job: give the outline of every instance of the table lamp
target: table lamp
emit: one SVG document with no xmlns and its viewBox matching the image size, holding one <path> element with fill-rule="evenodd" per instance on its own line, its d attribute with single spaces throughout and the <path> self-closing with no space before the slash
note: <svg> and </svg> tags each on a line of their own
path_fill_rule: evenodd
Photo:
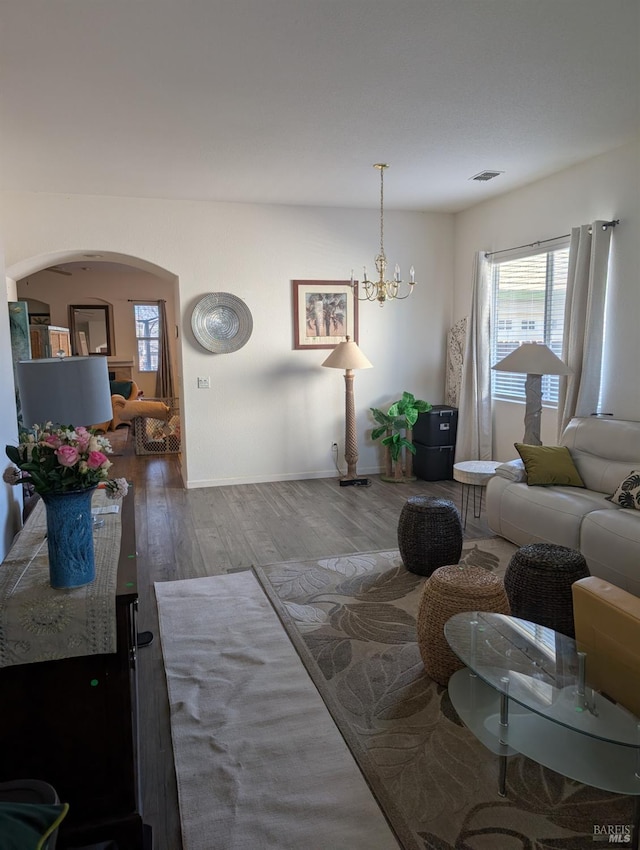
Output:
<svg viewBox="0 0 640 850">
<path fill-rule="evenodd" d="M 495 371 L 513 372 L 526 374 L 525 387 L 525 431 L 523 442 L 530 445 L 541 445 L 540 432 L 540 426 L 542 406 L 542 375 L 566 375 L 571 373 L 571 369 L 551 351 L 545 343 L 521 343 L 521 345 L 492 367 Z"/>
<path fill-rule="evenodd" d="M 353 370 L 371 368 L 372 364 L 363 354 L 356 343 L 347 336 L 345 341 L 338 344 L 322 364 L 325 367 L 344 369 L 345 389 L 345 452 L 344 456 L 347 463 L 347 473 L 340 481 L 340 486 L 355 485 L 366 485 L 370 483 L 369 479 L 358 477 L 356 470 L 358 456 L 357 439 L 355 423 L 355 410 L 353 384 L 354 380 Z"/>
<path fill-rule="evenodd" d="M 28 427 L 49 421 L 58 425 L 89 426 L 112 419 L 111 397 L 106 356 L 72 356 L 57 358 L 48 358 L 20 361 L 15 365 L 24 426 Z"/>
</svg>

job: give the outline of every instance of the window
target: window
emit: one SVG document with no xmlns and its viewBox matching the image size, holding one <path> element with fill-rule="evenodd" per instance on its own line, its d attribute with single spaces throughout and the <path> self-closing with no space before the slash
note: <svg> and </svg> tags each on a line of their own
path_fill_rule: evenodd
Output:
<svg viewBox="0 0 640 850">
<path fill-rule="evenodd" d="M 138 370 L 142 372 L 157 371 L 158 365 L 159 337 L 159 308 L 157 304 L 135 304 L 134 308 L 135 324 L 138 352 Z"/>
<path fill-rule="evenodd" d="M 564 315 L 569 251 L 568 242 L 563 245 L 522 256 L 492 259 L 492 319 L 491 364 L 497 363 L 524 342 L 543 342 L 557 355 L 561 358 L 564 327 Z M 492 396 L 498 399 L 525 400 L 525 374 L 492 371 Z M 542 378 L 543 402 L 557 406 L 559 377 L 548 375 Z"/>
</svg>

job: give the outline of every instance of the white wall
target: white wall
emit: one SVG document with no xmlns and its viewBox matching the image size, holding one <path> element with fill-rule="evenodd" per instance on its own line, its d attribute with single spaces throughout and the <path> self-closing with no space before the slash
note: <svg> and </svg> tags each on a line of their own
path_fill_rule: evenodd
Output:
<svg viewBox="0 0 640 850">
<path fill-rule="evenodd" d="M 0 298 L 0 361 L 6 365 L 0 371 L 0 449 L 3 458 L 0 467 L 3 471 L 11 465 L 4 452 L 6 444 L 17 445 L 18 439 L 13 370 L 10 366 L 12 358 L 9 324 L 8 301 L 15 300 L 15 282 L 7 280 L 7 299 Z M 4 558 L 21 523 L 22 495 L 20 486 L 13 486 L 0 481 L 0 561 Z M 4 256 L 0 250 L 0 275 L 4 275 Z"/>
<path fill-rule="evenodd" d="M 454 321 L 468 314 L 471 294 L 471 272 L 474 254 L 476 250 L 494 251 L 569 233 L 572 227 L 598 219 L 621 219 L 612 235 L 604 379 L 603 411 L 612 412 L 617 418 L 640 420 L 640 380 L 637 373 L 640 360 L 640 335 L 637 330 L 640 313 L 640 143 L 636 141 L 493 200 L 476 206 L 456 216 L 454 275 Z M 523 439 L 524 404 L 497 402 L 494 409 L 494 459 L 505 460 L 514 457 L 513 441 Z M 542 443 L 555 444 L 557 436 L 556 410 L 544 409 L 542 428 Z"/>
<path fill-rule="evenodd" d="M 339 441 L 341 466 L 344 447 L 344 379 L 339 371 L 319 368 L 329 351 L 293 351 L 291 279 L 343 280 L 366 264 L 371 274 L 378 243 L 378 212 L 374 211 L 207 203 L 5 192 L 0 207 L 0 233 L 5 241 L 7 272 L 15 277 L 60 260 L 65 251 L 113 252 L 151 262 L 177 279 L 183 409 L 186 440 L 184 478 L 189 487 L 335 475 L 330 449 L 332 440 Z M 433 403 L 443 402 L 446 331 L 451 324 L 452 298 L 453 217 L 447 215 L 385 212 L 385 246 L 392 269 L 397 261 L 406 272 L 413 262 L 419 283 L 409 302 L 360 305 L 360 346 L 375 367 L 356 374 L 355 387 L 361 474 L 381 469 L 380 449 L 368 437 L 373 423 L 367 409 L 393 401 L 405 389 Z M 247 302 L 255 324 L 248 344 L 232 354 L 214 355 L 201 348 L 192 336 L 190 319 L 193 307 L 208 292 L 229 291 Z M 211 377 L 211 390 L 196 389 L 197 376 Z"/>
</svg>

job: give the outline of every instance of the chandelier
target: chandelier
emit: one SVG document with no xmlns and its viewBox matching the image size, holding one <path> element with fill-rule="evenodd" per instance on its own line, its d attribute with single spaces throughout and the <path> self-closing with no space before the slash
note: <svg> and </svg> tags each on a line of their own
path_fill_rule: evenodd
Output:
<svg viewBox="0 0 640 850">
<path fill-rule="evenodd" d="M 404 293 L 400 295 L 401 287 L 404 283 L 401 278 L 399 264 L 395 265 L 393 280 L 386 280 L 387 259 L 385 254 L 383 241 L 384 237 L 384 170 L 389 167 L 386 163 L 377 163 L 372 166 L 380 171 L 380 250 L 375 259 L 375 266 L 378 277 L 377 281 L 372 281 L 367 278 L 366 266 L 363 270 L 363 277 L 362 284 L 364 288 L 364 296 L 358 295 L 358 301 L 378 301 L 381 307 L 386 300 L 404 300 L 411 294 L 415 285 L 415 271 L 412 265 L 409 273 L 410 277 L 409 282 L 405 284 L 408 288 Z M 351 287 L 355 289 L 355 283 L 352 271 L 351 280 Z"/>
</svg>

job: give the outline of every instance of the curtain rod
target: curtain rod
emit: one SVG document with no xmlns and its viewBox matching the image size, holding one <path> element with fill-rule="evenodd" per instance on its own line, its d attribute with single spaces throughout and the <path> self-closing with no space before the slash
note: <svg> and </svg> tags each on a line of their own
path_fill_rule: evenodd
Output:
<svg viewBox="0 0 640 850">
<path fill-rule="evenodd" d="M 166 299 L 127 299 L 128 302 L 133 303 L 149 304 L 150 303 L 166 303 Z"/>
<path fill-rule="evenodd" d="M 534 242 L 512 247 L 508 249 L 503 249 L 492 252 L 485 252 L 485 258 L 488 258 L 497 254 L 529 247 L 533 248 L 549 242 L 570 237 L 572 235 L 569 233 Z M 609 227 L 614 227 L 619 224 L 620 219 L 603 222 L 602 229 L 605 230 Z"/>
</svg>

